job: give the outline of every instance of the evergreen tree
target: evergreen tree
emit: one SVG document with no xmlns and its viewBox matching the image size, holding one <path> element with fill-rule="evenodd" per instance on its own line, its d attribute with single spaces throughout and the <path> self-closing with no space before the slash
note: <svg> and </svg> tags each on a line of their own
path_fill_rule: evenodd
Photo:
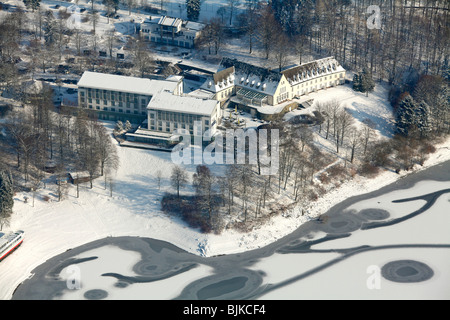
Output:
<svg viewBox="0 0 450 320">
<path fill-rule="evenodd" d="M 55 19 L 52 12 L 49 10 L 45 13 L 43 27 L 45 43 L 50 44 L 54 43 L 56 35 L 56 26 Z"/>
<path fill-rule="evenodd" d="M 42 0 L 23 0 L 23 2 L 26 7 L 26 8 L 31 9 L 34 11 L 38 8 L 40 7 L 40 1 Z"/>
<path fill-rule="evenodd" d="M 396 112 L 396 129 L 398 133 L 402 135 L 407 136 L 411 127 L 413 123 L 414 114 L 414 110 L 416 107 L 415 100 L 408 94 L 399 102 Z"/>
<path fill-rule="evenodd" d="M 200 5 L 200 0 L 186 0 L 186 4 L 187 16 L 188 20 L 195 21 L 196 21 L 199 19 L 200 9 L 201 3 Z"/>
<path fill-rule="evenodd" d="M 417 103 L 411 96 L 412 95 L 407 94 L 399 103 L 396 112 L 396 129 L 399 134 L 406 136 L 410 135 L 412 131 L 417 130 L 421 137 L 426 136 L 430 130 L 430 118 L 431 114 L 429 106 L 424 102 Z"/>
<path fill-rule="evenodd" d="M 366 68 L 364 68 L 363 72 L 360 76 L 360 90 L 361 92 L 365 92 L 367 97 L 369 92 L 373 91 L 375 84 L 373 80 L 371 72 Z"/>
<path fill-rule="evenodd" d="M 356 91 L 360 92 L 361 90 L 361 83 L 360 76 L 356 73 L 355 72 L 353 79 L 353 90 Z"/>
<path fill-rule="evenodd" d="M 6 220 L 8 220 L 12 212 L 12 207 L 13 209 L 14 202 L 13 198 L 14 194 L 13 186 L 11 176 L 5 171 L 0 171 L 0 230 Z"/>
<path fill-rule="evenodd" d="M 415 125 L 416 125 L 419 131 L 421 137 L 423 137 L 427 136 L 431 129 L 430 119 L 431 115 L 430 107 L 423 101 L 417 105 L 415 121 Z"/>
</svg>

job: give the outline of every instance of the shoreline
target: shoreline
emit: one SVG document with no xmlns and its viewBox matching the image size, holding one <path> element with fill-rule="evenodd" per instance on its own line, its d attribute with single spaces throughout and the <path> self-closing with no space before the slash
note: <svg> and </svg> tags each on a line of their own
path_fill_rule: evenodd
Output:
<svg viewBox="0 0 450 320">
<path fill-rule="evenodd" d="M 286 284 L 282 282 L 269 290 L 258 288 L 262 282 L 262 275 L 248 270 L 249 265 L 278 253 L 303 252 L 307 246 L 300 246 L 301 240 L 311 232 L 316 232 L 323 229 L 316 221 L 304 224 L 288 235 L 261 248 L 231 254 L 205 257 L 184 250 L 172 243 L 157 239 L 138 237 L 113 237 L 103 238 L 83 245 L 53 257 L 35 269 L 36 276 L 26 282 L 25 286 L 19 289 L 20 285 L 14 289 L 19 293 L 14 299 L 24 299 L 25 297 L 40 298 L 50 299 L 55 298 L 55 291 L 64 288 L 65 282 L 56 279 L 52 280 L 52 275 L 57 276 L 59 270 L 75 262 L 76 256 L 92 250 L 111 245 L 124 250 L 136 251 L 140 253 L 141 259 L 136 270 L 138 278 L 126 277 L 119 274 L 102 274 L 112 276 L 120 282 L 122 278 L 131 284 L 136 282 L 155 281 L 162 277 L 147 272 L 146 266 L 160 263 L 162 267 L 168 268 L 163 274 L 165 279 L 176 275 L 184 271 L 176 266 L 191 268 L 195 265 L 202 265 L 213 268 L 214 272 L 190 283 L 176 299 L 195 299 L 195 293 L 199 293 L 202 289 L 218 281 L 230 281 L 238 277 L 250 279 L 249 284 L 237 292 L 243 295 L 253 293 L 246 298 L 256 298 Z M 351 197 L 335 205 L 325 213 L 331 216 L 345 218 L 347 216 L 346 209 L 359 202 L 393 192 L 406 190 L 423 181 L 441 181 L 450 182 L 450 159 L 410 175 L 406 175 L 401 179 L 374 191 Z M 448 248 L 450 245 L 422 245 L 408 244 L 400 245 L 380 245 L 348 252 L 344 257 L 349 257 L 366 251 L 379 250 L 389 248 L 426 248 Z M 338 233 L 334 236 L 334 231 L 325 229 L 326 236 L 318 241 L 331 240 L 337 236 L 339 238 L 353 232 L 353 225 L 348 225 L 349 229 L 338 227 Z M 308 274 L 316 273 L 329 265 L 343 260 L 339 259 L 331 259 L 329 263 L 313 268 Z M 383 225 L 389 224 L 389 220 L 385 220 L 389 215 L 383 216 L 371 215 L 368 220 L 384 220 Z M 175 266 L 166 264 L 168 260 L 175 262 Z M 441 192 L 434 192 L 436 198 Z M 423 211 L 425 207 L 421 207 L 419 211 Z M 159 262 L 159 254 L 163 260 Z M 422 199 L 428 195 L 421 195 Z M 444 189 L 447 194 L 449 189 Z M 301 274 L 296 279 L 305 275 Z"/>
<path fill-rule="evenodd" d="M 369 178 L 357 176 L 351 180 L 345 182 L 339 187 L 329 191 L 316 201 L 305 207 L 307 213 L 303 217 L 301 213 L 302 208 L 299 205 L 294 208 L 286 215 L 282 215 L 274 217 L 258 229 L 245 234 L 234 231 L 224 231 L 229 235 L 231 234 L 236 236 L 241 235 L 241 241 L 238 248 L 231 246 L 225 248 L 224 243 L 220 244 L 220 238 L 222 235 L 209 234 L 209 244 L 204 242 L 204 249 L 210 249 L 203 252 L 205 257 L 223 254 L 231 254 L 244 252 L 266 246 L 294 232 L 305 223 L 326 213 L 336 206 L 344 202 L 346 203 L 354 198 L 367 195 L 383 190 L 389 186 L 395 184 L 401 184 L 402 180 L 412 175 L 414 176 L 426 170 L 436 166 L 441 165 L 450 160 L 450 137 L 445 142 L 436 146 L 436 152 L 430 155 L 429 159 L 426 160 L 423 166 L 419 167 L 415 166 L 412 171 L 403 171 L 399 173 L 388 171 L 384 171 L 374 178 Z M 260 233 L 268 233 L 272 235 L 261 242 Z M 219 251 L 213 247 L 222 245 L 222 252 L 217 252 Z M 239 250 L 239 248 L 244 248 L 244 250 Z"/>
<path fill-rule="evenodd" d="M 210 257 L 248 253 L 260 249 L 269 250 L 275 246 L 281 241 L 287 241 L 295 236 L 295 232 L 310 219 L 329 212 L 333 208 L 342 208 L 357 197 L 371 197 L 378 192 L 401 185 L 406 177 L 419 177 L 424 170 L 439 166 L 450 160 L 450 137 L 444 142 L 436 146 L 436 152 L 432 154 L 422 167 L 416 167 L 413 171 L 397 173 L 385 171 L 374 178 L 365 178 L 359 176 L 343 184 L 338 188 L 331 191 L 317 201 L 311 204 L 309 216 L 302 217 L 297 206 L 290 215 L 273 217 L 267 224 L 246 234 L 235 231 L 224 231 L 221 235 L 205 234 L 190 229 L 179 220 L 164 217 L 140 217 L 118 230 L 102 230 L 106 227 L 98 216 L 94 225 L 88 224 L 94 230 L 78 230 L 86 233 L 86 237 L 80 232 L 68 230 L 74 225 L 57 225 L 59 231 L 62 235 L 49 235 L 49 239 L 29 239 L 28 243 L 44 241 L 40 253 L 35 253 L 33 248 L 28 248 L 31 257 L 26 257 L 26 241 L 21 249 L 25 251 L 18 261 L 22 266 L 10 276 L 7 268 L 2 278 L 0 274 L 0 282 L 5 290 L 0 290 L 1 299 L 10 299 L 14 290 L 24 281 L 34 275 L 32 271 L 52 258 L 65 252 L 104 238 L 128 236 L 151 238 L 169 243 L 187 252 L 200 257 Z M 45 241 L 53 241 L 52 236 L 61 236 L 64 241 L 54 244 L 47 249 Z M 157 224 L 156 231 L 141 224 L 145 220 L 147 224 L 160 223 L 165 229 L 161 232 Z M 6 259 L 0 267 L 6 268 L 11 260 Z M 53 221 L 33 221 L 34 224 L 38 223 L 44 225 Z M 28 211 L 24 214 L 30 214 L 29 219 L 37 219 Z M 116 223 L 126 224 L 122 221 L 114 221 L 116 229 Z M 75 221 L 80 222 L 80 217 L 74 217 Z M 55 218 L 55 212 L 48 217 Z M 124 214 L 118 211 L 118 215 Z M 23 217 L 19 217 L 19 223 Z M 121 218 L 127 219 L 126 215 Z M 63 203 L 57 205 L 68 205 Z"/>
</svg>

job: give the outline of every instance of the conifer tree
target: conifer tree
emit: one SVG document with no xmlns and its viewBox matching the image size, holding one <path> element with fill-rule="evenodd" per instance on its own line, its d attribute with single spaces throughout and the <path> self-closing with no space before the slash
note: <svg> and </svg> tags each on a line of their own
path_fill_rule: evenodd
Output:
<svg viewBox="0 0 450 320">
<path fill-rule="evenodd" d="M 186 4 L 187 16 L 188 20 L 195 21 L 196 21 L 199 19 L 200 9 L 201 3 L 200 5 L 200 0 L 186 0 Z"/>
<path fill-rule="evenodd" d="M 366 68 L 365 68 L 360 76 L 360 90 L 361 92 L 365 92 L 367 97 L 369 92 L 373 91 L 375 84 L 373 80 L 371 72 Z"/>
<path fill-rule="evenodd" d="M 12 181 L 10 174 L 5 171 L 0 171 L 0 230 L 5 223 L 9 218 L 11 214 L 14 203 L 13 197 L 14 193 Z"/>
<path fill-rule="evenodd" d="M 360 78 L 359 74 L 355 73 L 353 79 L 353 90 L 355 91 L 359 91 L 357 92 L 361 91 L 361 85 Z"/>
</svg>

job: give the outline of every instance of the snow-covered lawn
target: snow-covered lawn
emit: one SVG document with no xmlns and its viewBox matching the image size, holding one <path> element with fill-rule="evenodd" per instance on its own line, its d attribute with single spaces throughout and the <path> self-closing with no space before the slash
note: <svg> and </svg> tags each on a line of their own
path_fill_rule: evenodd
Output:
<svg viewBox="0 0 450 320">
<path fill-rule="evenodd" d="M 19 193 L 15 196 L 14 214 L 6 231 L 21 229 L 26 231 L 25 242 L 15 253 L 0 264 L 0 298 L 8 300 L 16 286 L 30 275 L 31 270 L 48 259 L 67 250 L 95 240 L 110 236 L 143 236 L 167 241 L 189 252 L 207 256 L 240 252 L 264 246 L 290 233 L 306 221 L 325 212 L 335 204 L 340 202 L 351 196 L 368 192 L 395 181 L 400 176 L 392 172 L 384 172 L 374 179 L 369 179 L 358 176 L 337 188 L 328 191 L 327 194 L 305 208 L 306 216 L 301 216 L 301 208 L 296 208 L 288 215 L 275 217 L 266 225 L 246 234 L 226 229 L 221 235 L 207 235 L 191 229 L 183 222 L 176 218 L 170 217 L 162 213 L 160 205 L 161 198 L 165 191 L 172 191 L 169 180 L 172 164 L 171 153 L 119 147 L 120 167 L 117 173 L 112 198 L 105 186 L 102 178 L 97 179 L 92 190 L 86 185 L 81 188 L 80 197 L 76 199 L 76 187 L 70 184 L 65 201 L 57 202 L 56 185 L 50 185 L 38 191 L 33 208 L 31 194 Z M 377 90 L 367 98 L 363 95 L 355 93 L 347 86 L 341 86 L 316 93 L 310 97 L 318 100 L 337 97 L 351 109 L 355 115 L 364 114 L 361 120 L 366 117 L 380 117 L 377 123 L 380 136 L 386 136 L 388 131 L 385 127 L 391 121 L 390 108 L 385 100 L 386 90 L 381 86 L 377 86 Z M 437 146 L 437 150 L 425 164 L 427 166 L 450 159 L 450 139 L 442 145 Z M 157 188 L 156 173 L 160 169 L 163 175 L 161 190 Z M 224 167 L 216 166 L 211 169 L 216 174 L 222 171 Z M 185 167 L 191 174 L 195 172 L 195 164 Z M 114 123 L 104 123 L 111 131 Z M 43 200 L 44 195 L 50 197 L 49 203 Z M 24 197 L 30 199 L 25 203 Z M 193 191 L 187 188 L 185 192 Z"/>
</svg>

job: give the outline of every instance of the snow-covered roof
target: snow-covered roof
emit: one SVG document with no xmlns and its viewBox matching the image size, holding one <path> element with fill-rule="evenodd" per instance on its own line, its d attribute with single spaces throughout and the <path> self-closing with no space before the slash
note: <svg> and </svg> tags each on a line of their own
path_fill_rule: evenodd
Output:
<svg viewBox="0 0 450 320">
<path fill-rule="evenodd" d="M 197 31 L 201 31 L 205 26 L 205 25 L 200 23 L 191 21 L 187 21 L 187 22 L 184 27 L 185 28 L 191 30 Z"/>
<path fill-rule="evenodd" d="M 192 114 L 202 115 L 206 115 L 210 116 L 218 106 L 219 102 L 215 100 L 205 99 L 189 96 L 181 96 L 175 95 L 170 92 L 162 91 L 153 97 L 149 103 L 147 109 L 163 110 L 168 111 Z"/>
<path fill-rule="evenodd" d="M 162 16 L 158 22 L 159 25 L 167 26 L 178 27 L 182 24 L 182 20 L 178 18 L 173 18 L 165 16 Z"/>
<path fill-rule="evenodd" d="M 150 16 L 144 20 L 143 23 L 150 24 L 158 24 L 158 21 L 159 23 L 161 17 L 157 16 Z"/>
<path fill-rule="evenodd" d="M 192 97 L 203 98 L 201 99 L 207 98 L 205 99 L 210 99 L 212 100 L 215 94 L 210 91 L 205 90 L 200 88 L 200 89 L 195 90 L 188 93 L 187 95 Z"/>
<path fill-rule="evenodd" d="M 228 88 L 232 88 L 235 84 L 234 82 L 235 78 L 235 70 L 234 66 L 233 66 L 226 69 L 219 71 L 211 76 L 208 77 L 206 81 L 202 84 L 201 88 L 208 91 L 216 93 Z"/>
<path fill-rule="evenodd" d="M 269 95 L 274 95 L 277 88 L 282 77 L 281 73 L 266 68 L 255 66 L 244 62 L 224 57 L 219 65 L 224 68 L 229 68 L 234 66 L 235 70 L 234 84 L 238 86 L 247 88 L 247 89 L 263 93 Z"/>
<path fill-rule="evenodd" d="M 78 83 L 78 87 L 83 87 L 114 91 L 146 95 L 150 95 L 152 96 L 163 90 L 169 90 L 173 92 L 177 86 L 177 82 L 165 80 L 158 80 L 134 77 L 109 74 L 85 71 Z"/>
<path fill-rule="evenodd" d="M 339 64 L 335 58 L 331 57 L 320 59 L 291 68 L 282 71 L 281 73 L 285 75 L 286 79 L 293 85 L 312 79 L 317 77 L 344 71 L 346 70 Z"/>
</svg>

